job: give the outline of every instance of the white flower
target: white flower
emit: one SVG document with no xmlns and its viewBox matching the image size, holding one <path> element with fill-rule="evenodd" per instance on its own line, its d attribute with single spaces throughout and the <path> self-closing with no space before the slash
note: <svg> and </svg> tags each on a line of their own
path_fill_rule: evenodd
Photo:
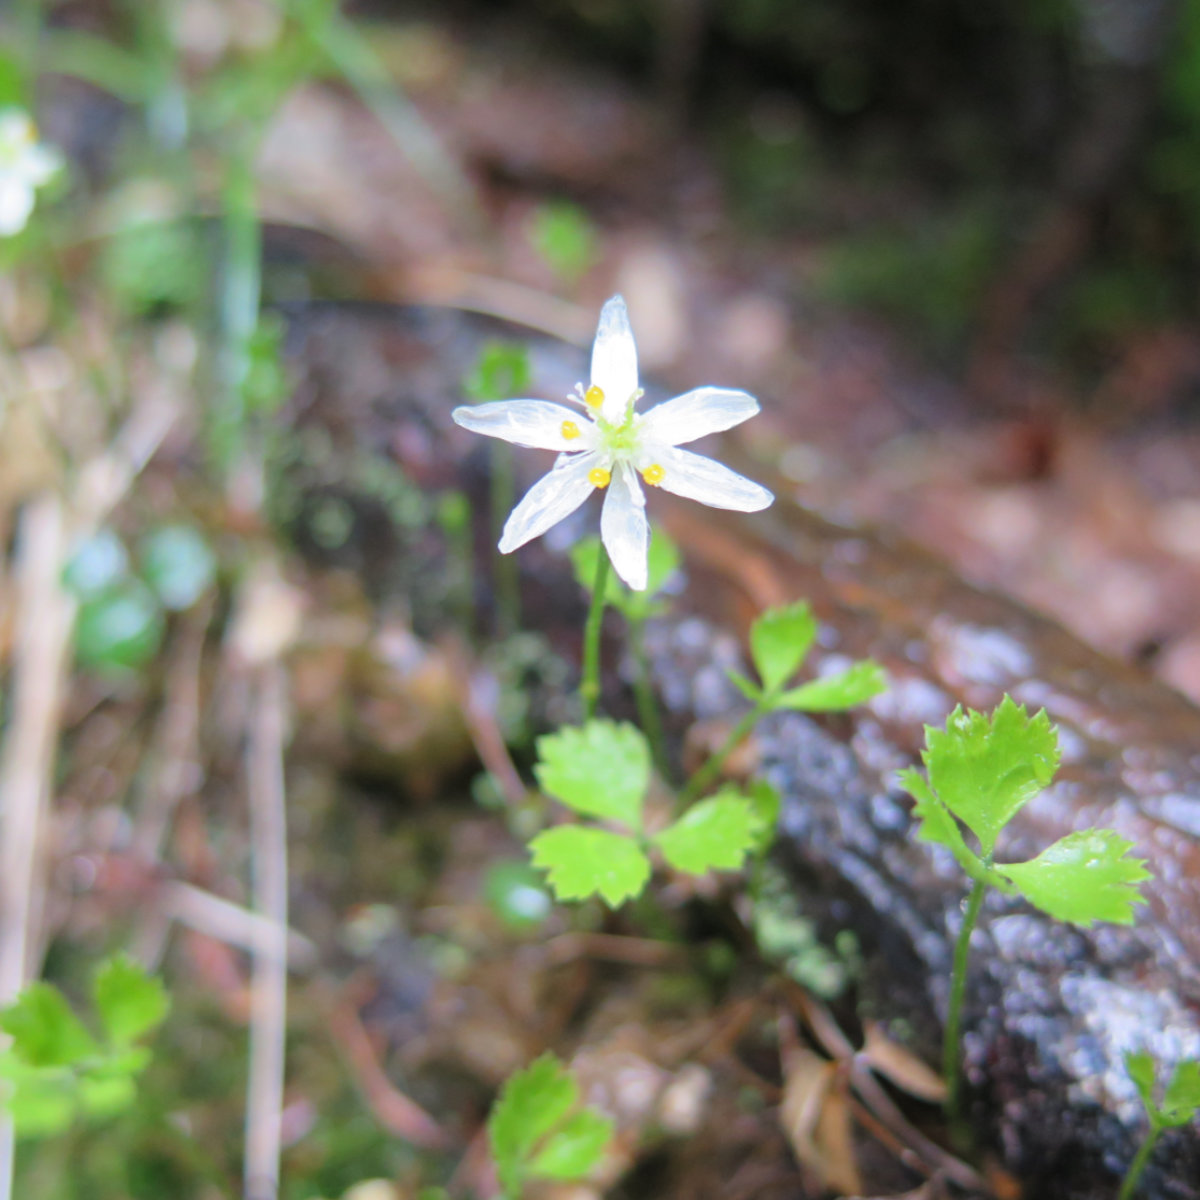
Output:
<svg viewBox="0 0 1200 1200">
<path fill-rule="evenodd" d="M 713 460 L 678 448 L 682 444 L 738 425 L 760 410 L 755 398 L 742 391 L 711 387 L 700 387 L 639 414 L 634 409 L 639 396 L 636 348 L 623 298 L 617 294 L 603 306 L 593 348 L 590 387 L 578 385 L 570 401 L 582 407 L 583 414 L 548 401 L 519 399 L 455 408 L 451 417 L 464 428 L 522 446 L 560 451 L 553 469 L 533 486 L 509 516 L 498 547 L 508 554 L 546 531 L 578 508 L 596 488 L 607 488 L 601 519 L 601 538 L 618 575 L 634 590 L 646 589 L 649 530 L 641 481 L 713 507 L 746 512 L 762 510 L 773 502 L 772 492 Z"/>
<path fill-rule="evenodd" d="M 0 109 L 0 237 L 18 233 L 24 228 L 34 207 L 36 190 L 50 180 L 61 166 L 61 160 L 56 151 L 38 142 L 36 128 L 28 114 L 18 108 Z"/>
</svg>

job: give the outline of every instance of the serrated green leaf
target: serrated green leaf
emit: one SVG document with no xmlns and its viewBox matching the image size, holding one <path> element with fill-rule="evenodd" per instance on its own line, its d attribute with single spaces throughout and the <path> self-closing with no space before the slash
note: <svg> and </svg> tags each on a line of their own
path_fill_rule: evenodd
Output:
<svg viewBox="0 0 1200 1200">
<path fill-rule="evenodd" d="M 599 894 L 612 909 L 640 893 L 651 876 L 650 862 L 632 839 L 616 833 L 577 826 L 562 826 L 540 833 L 529 843 L 534 866 L 547 871 L 549 882 L 559 900 L 581 900 Z"/>
<path fill-rule="evenodd" d="M 614 1125 L 610 1118 L 593 1109 L 585 1109 L 573 1115 L 560 1129 L 551 1133 L 529 1164 L 528 1173 L 534 1177 L 565 1181 L 575 1180 L 587 1175 L 599 1161 L 612 1137 Z"/>
<path fill-rule="evenodd" d="M 749 850 L 754 846 L 758 825 L 752 802 L 740 794 L 725 792 L 693 806 L 677 821 L 657 835 L 654 840 L 669 864 L 679 870 L 699 876 L 713 870 L 733 870 L 740 869 Z"/>
<path fill-rule="evenodd" d="M 57 989 L 45 982 L 35 982 L 26 987 L 12 1004 L 0 1014 L 0 1028 L 13 1038 L 12 1052 L 25 1063 L 37 1067 L 70 1066 L 98 1052 L 95 1041 L 72 1011 L 65 999 Z"/>
<path fill-rule="evenodd" d="M 1027 802 L 1050 783 L 1057 769 L 1059 757 L 1057 733 L 1044 710 L 1031 717 L 1007 695 L 991 717 L 959 707 L 951 713 L 944 730 L 926 728 L 927 748 L 924 754 L 930 785 L 947 808 L 977 836 L 984 856 L 994 850 L 997 834 Z"/>
<path fill-rule="evenodd" d="M 118 1045 L 127 1045 L 160 1024 L 167 1014 L 169 1002 L 165 989 L 158 979 L 148 975 L 140 965 L 126 956 L 118 955 L 103 963 L 96 973 L 93 984 L 93 998 L 103 1026 L 109 1038 Z"/>
<path fill-rule="evenodd" d="M 762 698 L 763 692 L 759 686 L 738 672 L 728 668 L 726 674 L 730 681 L 752 705 L 757 705 Z"/>
<path fill-rule="evenodd" d="M 540 760 L 533 770 L 543 790 L 578 813 L 620 821 L 633 830 L 640 830 L 642 805 L 649 781 L 651 756 L 646 738 L 631 724 L 594 719 L 581 727 L 566 727 L 536 740 Z"/>
<path fill-rule="evenodd" d="M 752 781 L 746 789 L 746 795 L 750 801 L 753 813 L 753 843 L 751 848 L 754 853 L 761 854 L 766 851 L 774 840 L 782 807 L 782 798 L 778 790 L 764 780 L 758 779 Z"/>
<path fill-rule="evenodd" d="M 962 864 L 977 858 L 967 845 L 960 828 L 953 817 L 930 788 L 926 780 L 914 769 L 909 768 L 898 773 L 898 781 L 916 800 L 912 813 L 920 821 L 916 834 L 918 840 L 943 845 L 953 853 L 957 861 Z"/>
<path fill-rule="evenodd" d="M 1156 1070 L 1154 1057 L 1147 1050 L 1138 1052 L 1127 1052 L 1124 1059 L 1126 1070 L 1135 1085 L 1148 1112 L 1156 1111 L 1155 1093 L 1156 1083 Z"/>
<path fill-rule="evenodd" d="M 537 1142 L 562 1121 L 577 1101 L 578 1091 L 577 1084 L 554 1055 L 548 1052 L 506 1081 L 488 1119 L 489 1143 L 501 1182 L 508 1195 L 518 1194 L 526 1158 Z"/>
<path fill-rule="evenodd" d="M 750 630 L 751 655 L 766 692 L 770 692 L 780 687 L 798 668 L 807 654 L 817 633 L 817 623 L 807 603 L 800 601 L 791 605 L 770 609 L 760 615 L 753 623 Z"/>
<path fill-rule="evenodd" d="M 800 711 L 839 711 L 861 704 L 887 689 L 887 680 L 882 668 L 870 659 L 855 663 L 844 671 L 819 678 L 786 692 L 775 702 L 774 707 Z"/>
<path fill-rule="evenodd" d="M 1067 835 L 1027 863 L 996 865 L 995 870 L 1010 880 L 1028 901 L 1057 919 L 1085 926 L 1101 921 L 1132 925 L 1134 905 L 1142 900 L 1138 885 L 1151 877 L 1142 860 L 1126 856 L 1133 844 L 1111 830 L 1093 829 Z"/>
<path fill-rule="evenodd" d="M 1183 1125 L 1190 1121 L 1200 1107 L 1200 1063 L 1195 1060 L 1184 1060 L 1177 1065 L 1166 1090 L 1160 1112 L 1163 1123 L 1173 1126 Z"/>
</svg>

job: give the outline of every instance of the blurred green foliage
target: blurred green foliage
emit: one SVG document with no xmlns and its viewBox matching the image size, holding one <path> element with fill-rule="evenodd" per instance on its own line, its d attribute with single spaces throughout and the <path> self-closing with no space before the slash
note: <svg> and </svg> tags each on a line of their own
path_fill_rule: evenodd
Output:
<svg viewBox="0 0 1200 1200">
<path fill-rule="evenodd" d="M 64 571 L 63 583 L 80 602 L 75 628 L 75 653 L 80 666 L 108 674 L 121 675 L 145 667 L 158 653 L 165 631 L 165 613 L 189 609 L 214 583 L 217 565 L 215 555 L 204 536 L 191 525 L 173 524 L 152 528 L 141 540 L 136 564 L 132 561 L 123 541 L 111 528 L 104 527 L 77 547 Z"/>
<path fill-rule="evenodd" d="M 150 1051 L 137 1043 L 163 1022 L 170 1004 L 161 983 L 129 958 L 118 956 L 105 961 L 95 973 L 91 994 L 99 1037 L 81 1021 L 57 987 L 45 982 L 31 983 L 0 1014 L 0 1028 L 12 1041 L 0 1054 L 0 1100 L 11 1115 L 19 1136 L 40 1137 L 64 1133 L 79 1117 L 103 1121 L 131 1108 L 137 1093 L 135 1081 L 150 1061 Z"/>
<path fill-rule="evenodd" d="M 577 205 L 562 201 L 540 204 L 532 215 L 530 226 L 530 239 L 534 247 L 563 283 L 570 285 L 577 282 L 595 262 L 599 253 L 597 233 L 594 226 L 584 210 Z"/>
<path fill-rule="evenodd" d="M 463 389 L 469 398 L 478 402 L 490 402 L 522 396 L 532 384 L 532 371 L 527 348 L 523 345 L 511 342 L 491 341 L 484 345 L 474 366 L 463 382 Z"/>
<path fill-rule="evenodd" d="M 877 228 L 858 235 L 849 235 L 829 250 L 817 280 L 818 293 L 830 301 L 847 306 L 873 309 L 927 336 L 938 350 L 952 349 L 976 313 L 987 284 L 995 276 L 1004 244 L 1001 221 L 993 204 L 981 202 L 951 214 L 925 219 L 908 228 Z"/>
</svg>

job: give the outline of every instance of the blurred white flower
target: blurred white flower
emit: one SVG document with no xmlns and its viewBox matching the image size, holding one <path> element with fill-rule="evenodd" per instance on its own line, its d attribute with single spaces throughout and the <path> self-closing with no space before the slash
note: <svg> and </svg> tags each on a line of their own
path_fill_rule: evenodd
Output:
<svg viewBox="0 0 1200 1200">
<path fill-rule="evenodd" d="M 0 236 L 14 235 L 24 228 L 34 207 L 36 190 L 50 180 L 62 166 L 62 160 L 56 151 L 38 141 L 36 127 L 28 114 L 19 108 L 0 109 Z"/>
<path fill-rule="evenodd" d="M 712 459 L 679 449 L 680 445 L 739 424 L 760 410 L 755 398 L 742 391 L 711 387 L 697 388 L 640 414 L 634 410 L 640 395 L 636 348 L 623 298 L 617 294 L 603 306 L 593 348 L 590 386 L 567 398 L 582 407 L 582 414 L 552 402 L 520 399 L 455 408 L 451 417 L 464 428 L 522 446 L 560 451 L 553 469 L 534 485 L 509 516 L 498 547 L 503 554 L 514 551 L 576 510 L 596 488 L 607 488 L 601 519 L 601 538 L 618 575 L 633 590 L 646 589 L 649 532 L 641 481 L 713 507 L 748 512 L 762 510 L 773 502 L 773 493 Z"/>
</svg>

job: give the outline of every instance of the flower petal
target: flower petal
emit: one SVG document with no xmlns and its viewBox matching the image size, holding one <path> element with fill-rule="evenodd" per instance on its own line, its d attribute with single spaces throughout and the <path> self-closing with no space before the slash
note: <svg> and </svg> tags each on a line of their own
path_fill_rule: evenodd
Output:
<svg viewBox="0 0 1200 1200">
<path fill-rule="evenodd" d="M 34 190 L 22 180 L 0 175 L 0 236 L 17 234 L 24 228 L 34 207 Z"/>
<path fill-rule="evenodd" d="M 713 507 L 745 512 L 759 511 L 773 503 L 774 496 L 769 490 L 712 459 L 670 446 L 643 443 L 638 463 L 639 469 L 654 463 L 661 465 L 664 473 L 659 485 L 665 490 Z"/>
<path fill-rule="evenodd" d="M 534 400 L 507 400 L 454 408 L 451 414 L 453 421 L 468 430 L 525 447 L 556 450 L 562 452 L 589 450 L 594 447 L 595 427 L 591 420 L 574 411 L 556 403 Z M 569 438 L 563 431 L 565 425 L 577 432 Z"/>
<path fill-rule="evenodd" d="M 604 503 L 601 519 L 601 539 L 619 577 L 633 590 L 644 591 L 647 586 L 649 528 L 645 513 L 645 498 L 633 467 L 627 461 L 619 461 L 615 465 Z"/>
<path fill-rule="evenodd" d="M 596 453 L 588 453 L 561 456 L 551 471 L 534 484 L 507 519 L 498 548 L 501 553 L 509 553 L 544 533 L 583 504 L 594 489 L 587 473 L 600 462 Z"/>
<path fill-rule="evenodd" d="M 16 171 L 35 187 L 40 187 L 56 175 L 63 165 L 61 157 L 53 148 L 40 144 L 36 144 L 29 147 L 16 165 Z"/>
<path fill-rule="evenodd" d="M 592 354 L 591 367 L 591 384 L 600 388 L 604 394 L 602 413 L 606 420 L 619 425 L 623 420 L 629 403 L 638 390 L 638 375 L 636 347 L 623 297 L 618 294 L 609 299 L 602 308 Z"/>
<path fill-rule="evenodd" d="M 753 396 L 743 391 L 713 387 L 700 387 L 658 405 L 642 416 L 639 427 L 645 437 L 673 446 L 687 443 L 709 434 L 729 429 L 759 412 L 758 402 Z"/>
</svg>

